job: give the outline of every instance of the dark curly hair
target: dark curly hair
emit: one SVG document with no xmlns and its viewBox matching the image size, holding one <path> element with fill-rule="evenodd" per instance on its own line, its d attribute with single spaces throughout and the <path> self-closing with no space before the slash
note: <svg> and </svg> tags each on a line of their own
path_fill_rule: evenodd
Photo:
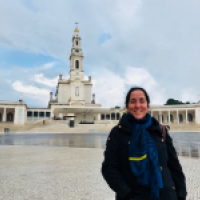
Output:
<svg viewBox="0 0 200 200">
<path fill-rule="evenodd" d="M 147 102 L 147 105 L 151 104 L 150 103 L 150 98 L 148 94 L 144 88 L 140 87 L 134 87 L 130 88 L 130 89 L 127 94 L 126 97 L 126 102 L 125 100 L 126 107 L 127 109 L 130 98 L 131 92 L 135 91 L 136 90 L 140 90 L 144 92 Z"/>
</svg>

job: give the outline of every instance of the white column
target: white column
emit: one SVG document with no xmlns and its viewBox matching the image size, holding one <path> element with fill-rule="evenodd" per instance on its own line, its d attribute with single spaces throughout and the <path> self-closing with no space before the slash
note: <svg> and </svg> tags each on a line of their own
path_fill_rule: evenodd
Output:
<svg viewBox="0 0 200 200">
<path fill-rule="evenodd" d="M 27 121 L 27 110 L 24 106 L 23 108 L 23 123 L 24 125 Z"/>
<path fill-rule="evenodd" d="M 14 124 L 18 124 L 19 122 L 18 118 L 18 114 L 19 110 L 18 112 L 18 107 L 15 108 L 14 120 Z"/>
<path fill-rule="evenodd" d="M 162 123 L 162 111 L 159 111 L 159 123 L 163 124 Z"/>
<path fill-rule="evenodd" d="M 170 113 L 170 111 L 168 111 L 168 123 L 171 124 Z"/>
<path fill-rule="evenodd" d="M 54 113 L 52 111 L 50 114 L 50 119 L 54 119 Z"/>
<path fill-rule="evenodd" d="M 188 116 L 187 112 L 187 108 L 186 111 L 186 124 L 188 123 L 187 114 Z"/>
<path fill-rule="evenodd" d="M 32 120 L 34 120 L 34 111 L 32 111 Z"/>
<path fill-rule="evenodd" d="M 3 118 L 2 122 L 6 122 L 6 108 L 4 108 L 3 113 Z"/>
<path fill-rule="evenodd" d="M 97 114 L 97 120 L 101 120 L 101 114 L 99 114 L 101 113 Z"/>
<path fill-rule="evenodd" d="M 44 111 L 44 119 L 46 119 L 46 111 Z"/>
<path fill-rule="evenodd" d="M 177 109 L 177 124 L 179 124 L 179 114 Z"/>
</svg>

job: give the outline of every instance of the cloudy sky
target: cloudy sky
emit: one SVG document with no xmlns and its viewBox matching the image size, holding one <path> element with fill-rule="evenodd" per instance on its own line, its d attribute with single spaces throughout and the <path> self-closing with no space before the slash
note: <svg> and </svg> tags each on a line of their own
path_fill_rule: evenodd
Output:
<svg viewBox="0 0 200 200">
<path fill-rule="evenodd" d="M 71 41 L 75 26 L 75 22 L 79 22 L 79 27 L 84 57 L 84 70 L 86 76 L 91 76 L 94 84 L 93 91 L 96 95 L 96 102 L 105 107 L 123 106 L 126 92 L 132 86 L 138 85 L 146 88 L 150 96 L 152 104 L 164 104 L 169 97 L 184 101 L 197 102 L 200 89 L 200 0 L 194 0 L 123 0 L 109 0 L 105 1 L 95 0 L 12 0 L 6 1 L 0 0 L 0 100 L 19 100 L 20 92 L 24 93 L 22 98 L 29 107 L 46 107 L 48 102 L 50 90 L 54 93 L 59 74 L 63 74 L 64 78 L 68 78 L 69 70 L 69 58 L 72 45 Z"/>
</svg>

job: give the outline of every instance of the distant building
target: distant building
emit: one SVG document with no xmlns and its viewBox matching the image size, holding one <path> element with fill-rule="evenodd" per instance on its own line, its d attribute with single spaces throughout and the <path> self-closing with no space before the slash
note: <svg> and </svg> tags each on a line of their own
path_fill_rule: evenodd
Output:
<svg viewBox="0 0 200 200">
<path fill-rule="evenodd" d="M 102 108 L 101 105 L 96 103 L 95 98 L 95 94 L 92 94 L 92 78 L 89 76 L 88 80 L 84 80 L 83 61 L 83 54 L 81 46 L 81 40 L 78 28 L 76 28 L 72 40 L 72 45 L 70 59 L 70 76 L 68 80 L 64 80 L 60 74 L 59 77 L 55 97 L 53 97 L 53 93 L 51 91 L 49 102 L 47 108 L 29 108 L 23 101 L 21 97 L 18 102 L 6 101 L 0 101 L 0 122 L 6 123 L 7 122 L 17 124 L 33 123 L 38 120 L 59 119 L 65 120 L 74 119 L 76 123 L 117 123 L 123 113 L 126 112 L 126 109 Z M 160 123 L 168 124 L 175 123 L 177 124 L 182 123 L 195 123 L 200 124 L 200 105 L 199 102 L 196 104 L 168 105 L 151 106 L 150 111 L 151 115 L 158 119 Z"/>
<path fill-rule="evenodd" d="M 92 79 L 90 75 L 88 80 L 84 80 L 83 59 L 83 54 L 81 44 L 81 39 L 78 28 L 76 28 L 73 35 L 72 40 L 72 45 L 70 59 L 70 76 L 68 80 L 64 80 L 60 74 L 57 86 L 55 97 L 53 97 L 53 93 L 50 91 L 50 97 L 49 102 L 47 108 L 28 108 L 22 99 L 18 102 L 14 102 L 0 101 L 0 122 L 10 122 L 16 124 L 24 124 L 31 121 L 47 119 L 74 119 L 76 123 L 91 123 L 103 121 L 108 120 L 119 120 L 120 116 L 119 109 L 102 108 L 100 104 L 96 104 L 95 98 L 95 94 L 92 94 Z"/>
</svg>

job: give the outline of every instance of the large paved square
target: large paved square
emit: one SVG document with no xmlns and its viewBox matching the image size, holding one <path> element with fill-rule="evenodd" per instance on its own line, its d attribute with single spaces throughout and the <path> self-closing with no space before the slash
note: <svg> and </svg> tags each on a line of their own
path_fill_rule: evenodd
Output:
<svg viewBox="0 0 200 200">
<path fill-rule="evenodd" d="M 48 147 L 26 146 L 0 146 L 0 200 L 114 200 L 114 194 L 107 185 L 102 176 L 100 171 L 103 158 L 103 149 L 97 149 L 58 147 Z M 196 159 L 184 157 L 180 157 L 180 160 L 183 166 L 187 179 L 187 186 L 189 194 L 187 200 L 191 199 L 196 200 L 200 199 L 200 159 Z"/>
</svg>

